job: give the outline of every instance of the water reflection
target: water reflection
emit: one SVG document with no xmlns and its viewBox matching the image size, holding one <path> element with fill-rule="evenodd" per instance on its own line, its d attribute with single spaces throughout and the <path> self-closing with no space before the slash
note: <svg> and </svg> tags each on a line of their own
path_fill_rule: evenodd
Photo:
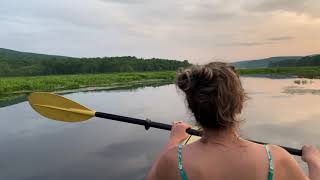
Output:
<svg viewBox="0 0 320 180">
<path fill-rule="evenodd" d="M 151 163 L 156 157 L 169 136 L 169 132 L 155 129 L 145 131 L 144 127 L 102 119 L 94 118 L 89 121 L 78 123 L 66 123 L 48 120 L 35 113 L 25 101 L 16 105 L 0 108 L 0 179 L 20 180 L 57 179 L 77 179 L 81 180 L 88 179 L 143 179 Z M 284 89 L 294 85 L 294 79 L 242 78 L 243 85 L 251 98 L 246 104 L 242 116 L 246 119 L 241 129 L 243 136 L 255 140 L 300 148 L 303 143 L 309 143 L 320 145 L 318 128 L 320 115 L 318 108 L 320 104 L 320 96 L 309 94 L 300 95 L 284 93 Z M 174 120 L 186 120 L 192 122 L 192 118 L 186 109 L 183 98 L 177 91 L 173 84 L 164 86 L 139 88 L 133 91 L 120 89 L 110 91 L 80 92 L 63 95 L 93 109 L 104 112 L 139 118 L 146 118 L 165 123 L 170 123 Z M 304 164 L 299 160 L 301 166 L 305 168 Z"/>
<path fill-rule="evenodd" d="M 139 82 L 123 85 L 119 85 L 107 87 L 91 87 L 79 89 L 68 90 L 64 90 L 55 92 L 57 94 L 63 95 L 80 92 L 95 92 L 112 91 L 116 91 L 114 90 L 121 91 L 119 90 L 126 91 L 134 91 L 140 88 L 149 87 L 157 87 L 165 85 L 172 84 L 172 81 L 162 80 L 163 81 L 156 80 L 154 81 Z M 9 97 L 1 97 L 0 100 L 0 108 L 13 105 L 26 101 L 29 94 L 30 93 L 25 93 L 27 94 L 22 94 L 15 96 Z"/>
<path fill-rule="evenodd" d="M 320 80 L 318 79 L 296 79 L 292 82 L 294 82 L 294 85 L 289 86 L 285 88 L 284 92 L 290 94 L 301 94 L 299 95 L 307 94 L 320 95 Z"/>
<path fill-rule="evenodd" d="M 24 95 L 20 96 L 19 96 L 7 99 L 3 99 L 1 100 L 0 98 L 0 108 L 13 105 L 26 101 L 27 97 L 26 99 L 26 96 L 22 96 Z"/>
</svg>

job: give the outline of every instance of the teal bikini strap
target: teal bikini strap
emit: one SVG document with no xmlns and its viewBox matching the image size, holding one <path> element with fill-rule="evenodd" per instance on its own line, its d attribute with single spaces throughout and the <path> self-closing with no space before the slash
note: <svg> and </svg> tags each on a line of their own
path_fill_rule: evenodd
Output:
<svg viewBox="0 0 320 180">
<path fill-rule="evenodd" d="M 179 144 L 178 147 L 178 166 L 181 178 L 183 179 L 181 180 L 188 180 L 187 176 L 186 175 L 185 171 L 183 167 L 182 158 L 182 144 Z"/>
<path fill-rule="evenodd" d="M 274 173 L 273 162 L 271 153 L 269 147 L 266 145 L 264 145 L 265 148 L 267 152 L 269 163 L 268 179 L 268 180 L 272 180 L 273 178 Z"/>
</svg>

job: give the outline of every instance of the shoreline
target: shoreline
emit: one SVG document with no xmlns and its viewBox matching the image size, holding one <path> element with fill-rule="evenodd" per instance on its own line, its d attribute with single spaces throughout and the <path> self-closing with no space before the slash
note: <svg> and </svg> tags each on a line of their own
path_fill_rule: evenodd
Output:
<svg viewBox="0 0 320 180">
<path fill-rule="evenodd" d="M 162 82 L 171 83 L 175 81 L 176 71 L 157 71 L 153 72 L 129 72 L 117 73 L 95 74 L 58 75 L 40 76 L 18 77 L 0 77 L 0 102 L 7 101 L 14 99 L 20 98 L 29 94 L 32 92 L 36 92 L 43 91 L 41 92 L 68 93 L 102 90 L 108 90 L 116 88 L 124 88 L 140 84 L 160 83 Z M 293 68 L 290 67 L 286 68 L 276 68 L 254 69 L 238 69 L 238 71 L 242 77 L 269 78 L 274 79 L 306 78 L 309 79 L 320 78 L 320 67 L 297 67 Z"/>
<path fill-rule="evenodd" d="M 171 84 L 173 83 L 172 81 L 162 80 L 147 80 L 145 81 L 136 81 L 124 84 L 125 83 L 116 83 L 110 86 L 100 87 L 89 87 L 76 89 L 72 89 L 53 91 L 45 91 L 48 92 L 63 95 L 81 92 L 102 91 L 108 91 L 122 89 L 135 89 L 143 87 L 153 87 Z M 0 96 L 0 108 L 20 103 L 26 101 L 27 101 L 27 97 L 31 92 L 20 94 L 16 94 L 2 98 Z M 38 91 L 36 92 L 40 92 L 42 91 Z"/>
<path fill-rule="evenodd" d="M 100 86 L 92 87 L 93 86 L 76 89 L 69 89 L 57 91 L 52 91 L 52 93 L 59 94 L 68 94 L 80 92 L 102 91 L 107 91 L 121 89 L 126 89 L 138 87 L 137 88 L 141 87 L 162 85 L 171 84 L 173 83 L 173 82 L 165 80 L 158 80 L 154 79 L 156 80 L 135 81 L 133 81 L 125 84 L 123 83 L 116 83 L 109 86 L 105 86 L 99 87 Z"/>
<path fill-rule="evenodd" d="M 306 78 L 309 79 L 320 79 L 320 67 L 318 66 L 308 66 L 304 67 L 287 67 L 271 68 L 267 68 L 247 69 L 240 69 L 236 70 L 242 75 L 240 76 L 252 76 L 256 77 L 263 76 L 278 77 Z"/>
<path fill-rule="evenodd" d="M 260 78 L 278 79 L 291 79 L 298 78 L 302 78 L 304 77 L 300 77 L 296 75 L 292 75 L 278 74 L 241 74 L 241 77 L 245 77 Z"/>
<path fill-rule="evenodd" d="M 16 98 L 20 96 L 24 96 L 33 92 L 40 92 L 68 93 L 75 92 L 84 91 L 101 90 L 105 90 L 122 87 L 125 87 L 142 84 L 152 84 L 165 82 L 167 83 L 174 82 L 176 71 L 164 71 L 162 72 L 142 72 L 120 73 L 96 74 L 65 75 L 49 76 L 16 77 L 0 77 L 0 101 L 7 101 Z"/>
<path fill-rule="evenodd" d="M 124 85 L 132 83 L 136 84 L 137 83 L 152 81 L 174 81 L 176 72 L 172 71 L 165 71 L 163 72 L 143 72 L 121 73 L 95 74 L 64 75 L 48 76 L 42 76 L 20 77 L 0 77 L 0 97 L 11 95 L 28 93 L 36 91 L 44 91 L 48 92 L 77 89 L 87 89 L 93 87 L 106 87 Z"/>
</svg>

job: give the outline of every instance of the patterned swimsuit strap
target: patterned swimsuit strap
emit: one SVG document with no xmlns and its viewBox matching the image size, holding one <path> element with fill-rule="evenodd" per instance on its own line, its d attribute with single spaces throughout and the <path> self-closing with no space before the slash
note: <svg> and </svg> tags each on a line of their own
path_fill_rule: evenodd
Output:
<svg viewBox="0 0 320 180">
<path fill-rule="evenodd" d="M 187 176 L 186 175 L 185 171 L 183 167 L 182 158 L 182 148 L 183 146 L 184 145 L 180 144 L 178 146 L 178 166 L 181 178 L 183 179 L 181 180 L 188 180 Z"/>
<path fill-rule="evenodd" d="M 265 148 L 267 152 L 269 163 L 268 178 L 268 180 L 272 180 L 273 178 L 274 173 L 273 162 L 272 156 L 268 145 L 264 145 Z"/>
</svg>

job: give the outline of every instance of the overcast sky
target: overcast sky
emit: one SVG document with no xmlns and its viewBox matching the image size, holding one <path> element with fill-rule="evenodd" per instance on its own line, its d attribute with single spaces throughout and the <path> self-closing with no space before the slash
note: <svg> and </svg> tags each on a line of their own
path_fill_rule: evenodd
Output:
<svg viewBox="0 0 320 180">
<path fill-rule="evenodd" d="M 112 56 L 120 56 L 131 55 L 139 57 L 155 57 L 177 59 L 187 59 L 197 63 L 203 63 L 213 60 L 233 61 L 283 55 L 304 55 L 320 53 L 320 0 L 0 0 L 0 47 L 23 51 L 81 57 Z"/>
</svg>

